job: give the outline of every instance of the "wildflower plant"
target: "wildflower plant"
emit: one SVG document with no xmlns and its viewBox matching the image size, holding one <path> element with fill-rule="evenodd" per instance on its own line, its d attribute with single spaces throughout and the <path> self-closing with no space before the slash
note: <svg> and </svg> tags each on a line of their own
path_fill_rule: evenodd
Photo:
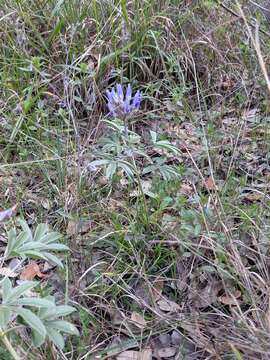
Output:
<svg viewBox="0 0 270 360">
<path fill-rule="evenodd" d="M 136 180 L 140 188 L 141 176 L 152 172 L 159 173 L 164 179 L 169 180 L 179 177 L 178 167 L 166 164 L 169 155 L 176 155 L 179 153 L 177 148 L 166 139 L 159 139 L 156 132 L 150 130 L 149 137 L 149 144 L 142 140 L 142 137 L 131 129 L 131 123 L 141 107 L 143 97 L 142 92 L 138 90 L 132 97 L 132 88 L 129 83 L 126 88 L 118 83 L 116 87 L 106 90 L 107 104 L 110 119 L 104 120 L 107 124 L 111 131 L 109 136 L 101 139 L 101 152 L 99 148 L 97 155 L 100 159 L 92 161 L 89 165 L 89 169 L 93 170 L 100 166 L 104 166 L 106 178 L 112 179 L 118 169 L 122 169 L 126 175 L 131 180 Z M 153 157 L 149 156 L 148 153 L 155 153 L 159 156 Z"/>
<path fill-rule="evenodd" d="M 32 281 L 23 281 L 18 284 L 9 278 L 11 271 L 6 264 L 11 259 L 16 257 L 22 264 L 25 260 L 34 259 L 40 259 L 45 260 L 61 267 L 63 266 L 57 255 L 51 252 L 65 251 L 69 248 L 59 242 L 62 236 L 58 233 L 49 231 L 47 224 L 39 224 L 34 233 L 29 227 L 25 220 L 20 219 L 19 224 L 23 230 L 19 231 L 14 227 L 8 232 L 8 240 L 6 250 L 2 258 L 0 270 L 0 329 L 1 339 L 5 346 L 15 360 L 20 359 L 7 334 L 11 332 L 16 324 L 21 323 L 31 329 L 32 337 L 32 345 L 39 346 L 45 343 L 49 339 L 57 348 L 64 349 L 65 341 L 62 333 L 73 335 L 79 335 L 77 328 L 68 321 L 63 320 L 63 317 L 73 313 L 76 309 L 68 305 L 57 305 L 52 296 L 38 297 L 38 293 L 32 291 L 37 287 L 38 282 Z M 12 208 L 0 213 L 0 221 L 7 219 L 10 216 Z"/>
<path fill-rule="evenodd" d="M 142 99 L 142 95 L 140 91 L 137 91 L 133 98 L 132 95 L 132 88 L 130 84 L 128 84 L 127 88 L 125 93 L 123 86 L 117 83 L 115 90 L 114 86 L 111 90 L 106 91 L 108 103 L 107 104 L 111 116 L 115 118 L 123 118 L 135 111 L 139 110 L 141 103 Z"/>
</svg>

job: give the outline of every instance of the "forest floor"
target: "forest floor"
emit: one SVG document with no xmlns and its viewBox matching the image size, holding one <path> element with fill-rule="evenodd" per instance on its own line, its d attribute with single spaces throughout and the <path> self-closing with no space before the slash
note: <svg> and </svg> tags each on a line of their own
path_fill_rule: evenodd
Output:
<svg viewBox="0 0 270 360">
<path fill-rule="evenodd" d="M 26 332 L 22 338 L 12 331 L 9 338 L 27 359 L 72 359 L 79 360 L 116 359 L 120 360 L 181 359 L 269 359 L 270 349 L 270 111 L 269 94 L 262 68 L 269 65 L 270 31 L 261 8 L 248 1 L 242 1 L 245 19 L 235 1 L 209 1 L 150 0 L 118 1 L 109 0 L 27 1 L 6 0 L 0 4 L 0 73 L 1 77 L 0 140 L 0 197 L 3 210 L 17 204 L 17 216 L 23 217 L 32 228 L 43 222 L 62 234 L 70 251 L 62 259 L 66 269 L 50 268 L 41 280 L 41 292 L 55 295 L 59 303 L 66 302 L 78 310 L 70 317 L 80 332 L 80 337 L 67 337 L 65 349 L 61 351 L 49 343 L 39 348 L 34 348 Z M 130 82 L 134 92 L 139 90 L 143 97 L 140 109 L 127 118 L 128 146 L 122 124 L 108 115 L 106 91 L 121 83 L 125 89 Z M 0 359 L 10 359 L 3 345 L 0 349 Z M 261 48 L 258 55 L 252 41 L 256 35 Z M 37 263 L 41 272 L 45 271 L 43 259 Z M 6 222 L 1 233 L 11 225 Z"/>
</svg>

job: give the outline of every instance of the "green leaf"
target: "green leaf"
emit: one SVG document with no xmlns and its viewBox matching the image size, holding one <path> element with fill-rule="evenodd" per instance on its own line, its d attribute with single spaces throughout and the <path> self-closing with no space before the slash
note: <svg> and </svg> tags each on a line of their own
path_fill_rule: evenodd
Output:
<svg viewBox="0 0 270 360">
<path fill-rule="evenodd" d="M 10 321 L 12 312 L 11 311 L 8 307 L 2 305 L 1 307 L 0 305 L 0 327 L 3 329 L 5 329 L 9 322 Z"/>
<path fill-rule="evenodd" d="M 48 300 L 40 298 L 34 298 L 28 297 L 30 298 L 23 298 L 19 299 L 15 302 L 11 302 L 12 305 L 17 305 L 15 304 L 21 305 L 37 307 L 41 307 L 50 308 L 53 306 L 55 306 L 55 304 Z"/>
<path fill-rule="evenodd" d="M 16 251 L 26 252 L 26 251 L 34 249 L 39 250 L 47 250 L 64 251 L 69 250 L 69 249 L 66 245 L 58 243 L 48 244 L 43 243 L 39 242 L 29 242 L 21 247 Z"/>
<path fill-rule="evenodd" d="M 128 26 L 129 22 L 127 7 L 127 1 L 125 0 L 121 0 L 121 5 L 122 15 L 124 19 Z"/>
<path fill-rule="evenodd" d="M 47 252 L 43 252 L 43 254 L 47 261 L 48 261 L 59 266 L 59 267 L 63 268 L 63 264 L 62 263 L 56 256 L 52 254 Z"/>
<path fill-rule="evenodd" d="M 45 327 L 41 320 L 31 311 L 27 309 L 21 308 L 17 308 L 18 307 L 14 308 L 14 310 L 17 314 L 23 318 L 25 322 L 29 325 L 31 329 L 35 330 L 40 336 L 42 338 L 45 340 L 45 339 L 47 332 Z"/>
<path fill-rule="evenodd" d="M 157 133 L 151 130 L 150 129 L 150 134 L 152 142 L 155 144 L 157 140 Z"/>
<path fill-rule="evenodd" d="M 5 300 L 5 303 L 8 303 L 17 299 L 27 291 L 35 287 L 37 283 L 35 283 L 37 282 L 27 281 L 11 289 L 11 290 Z"/>
<path fill-rule="evenodd" d="M 75 308 L 67 305 L 58 305 L 50 313 L 50 311 L 48 312 L 43 316 L 41 317 L 44 319 L 54 318 L 62 316 L 66 316 L 77 310 Z"/>
<path fill-rule="evenodd" d="M 16 231 L 13 227 L 12 229 L 8 231 L 8 242 L 6 252 L 6 256 L 9 257 L 9 256 L 13 250 L 16 242 Z"/>
<path fill-rule="evenodd" d="M 28 225 L 26 221 L 23 219 L 19 219 L 19 221 L 18 219 L 19 223 L 23 230 L 24 231 L 28 234 L 29 240 L 32 240 L 33 239 L 31 230 Z"/>
<path fill-rule="evenodd" d="M 39 223 L 35 231 L 33 241 L 41 241 L 41 240 L 46 234 L 48 230 L 48 228 L 47 224 L 41 223 L 40 225 Z"/>
<path fill-rule="evenodd" d="M 27 233 L 28 232 L 22 231 L 17 237 L 15 247 L 17 250 L 20 246 L 28 241 L 29 241 L 29 237 Z"/>
<path fill-rule="evenodd" d="M 43 243 L 47 243 L 46 244 L 54 242 L 62 238 L 63 237 L 62 234 L 61 234 L 57 232 L 52 232 L 48 233 L 39 240 Z"/>
<path fill-rule="evenodd" d="M 21 256 L 24 255 L 22 256 L 33 258 L 38 258 L 42 259 L 47 260 L 47 257 L 42 254 L 41 252 L 33 250 L 27 250 L 29 251 L 25 251 L 22 255 L 22 253 L 21 254 L 19 253 L 15 253 L 19 256 Z"/>
<path fill-rule="evenodd" d="M 117 169 L 117 163 L 114 161 L 113 161 L 107 166 L 105 176 L 110 179 L 112 178 L 115 173 Z"/>
<path fill-rule="evenodd" d="M 47 327 L 47 332 L 50 339 L 58 348 L 63 349 L 65 345 L 65 342 L 63 337 L 58 331 L 53 328 L 49 327 Z"/>
<path fill-rule="evenodd" d="M 44 336 L 40 335 L 39 333 L 34 330 L 32 330 L 33 339 L 33 343 L 35 347 L 39 347 L 40 346 L 44 343 L 45 339 Z M 46 330 L 48 333 L 47 329 Z"/>
<path fill-rule="evenodd" d="M 53 243 L 51 244 L 46 244 L 44 245 L 44 249 L 48 250 L 61 251 L 68 251 L 69 249 L 69 247 L 63 244 L 57 243 Z"/>
<path fill-rule="evenodd" d="M 1 283 L 2 291 L 2 300 L 3 304 L 7 302 L 7 300 L 10 295 L 10 294 L 12 287 L 11 281 L 6 277 Z"/>
<path fill-rule="evenodd" d="M 54 321 L 50 321 L 49 326 L 59 331 L 61 331 L 72 335 L 76 335 L 79 336 L 79 332 L 77 328 L 72 324 L 66 321 L 62 320 L 56 320 Z"/>
<path fill-rule="evenodd" d="M 111 161 L 106 159 L 100 159 L 102 160 L 97 160 L 90 162 L 89 166 L 90 165 L 95 166 L 106 165 Z"/>
</svg>

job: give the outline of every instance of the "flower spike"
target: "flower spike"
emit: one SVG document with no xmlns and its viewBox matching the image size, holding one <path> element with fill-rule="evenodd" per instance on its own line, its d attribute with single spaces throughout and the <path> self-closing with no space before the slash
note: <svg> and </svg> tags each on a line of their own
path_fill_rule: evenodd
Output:
<svg viewBox="0 0 270 360">
<path fill-rule="evenodd" d="M 107 99 L 108 101 L 107 105 L 111 116 L 116 117 L 121 117 L 139 109 L 142 99 L 141 91 L 137 91 L 135 95 L 132 100 L 132 88 L 129 83 L 126 89 L 126 94 L 121 84 L 116 84 L 116 90 L 114 87 L 110 90 L 106 90 Z"/>
</svg>

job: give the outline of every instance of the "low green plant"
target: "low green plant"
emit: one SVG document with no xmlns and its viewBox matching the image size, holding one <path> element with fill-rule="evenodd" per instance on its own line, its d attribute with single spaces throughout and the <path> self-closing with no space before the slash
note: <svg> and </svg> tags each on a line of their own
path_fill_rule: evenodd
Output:
<svg viewBox="0 0 270 360">
<path fill-rule="evenodd" d="M 32 342 L 34 346 L 41 346 L 48 339 L 54 343 L 56 347 L 63 349 L 65 345 L 65 341 L 62 333 L 66 333 L 72 335 L 79 335 L 78 329 L 71 323 L 62 319 L 75 311 L 74 307 L 67 305 L 56 305 L 54 297 L 48 296 L 43 298 L 38 296 L 37 292 L 32 291 L 39 283 L 34 281 L 24 281 L 18 285 L 14 284 L 6 275 L 0 282 L 0 295 L 1 299 L 0 310 L 0 325 L 1 339 L 15 360 L 20 358 L 10 341 L 7 334 L 16 329 L 14 325 L 22 324 L 31 329 L 32 335 Z M 18 258 L 22 261 L 30 259 L 42 259 L 62 267 L 64 266 L 57 256 L 51 252 L 68 250 L 67 246 L 59 242 L 62 236 L 58 233 L 49 230 L 46 224 L 39 224 L 33 233 L 25 220 L 19 219 L 22 230 L 18 232 L 15 226 L 8 231 L 8 241 L 2 264 L 2 269 L 5 262 L 13 258 Z"/>
<path fill-rule="evenodd" d="M 179 175 L 178 169 L 174 166 L 166 164 L 170 154 L 178 155 L 179 149 L 166 139 L 159 139 L 158 134 L 150 129 L 149 139 L 145 140 L 137 133 L 130 129 L 133 115 L 139 110 L 142 100 L 142 96 L 139 90 L 132 98 L 132 87 L 128 85 L 125 94 L 122 85 L 116 84 L 116 91 L 113 87 L 111 91 L 107 90 L 108 106 L 112 120 L 104 120 L 109 127 L 111 132 L 109 137 L 104 137 L 101 141 L 101 151 L 96 155 L 100 158 L 90 163 L 90 167 L 94 168 L 101 165 L 105 167 L 105 174 L 107 178 L 112 179 L 118 169 L 122 169 L 126 175 L 131 180 L 136 179 L 139 187 L 142 191 L 141 180 L 141 176 L 155 171 L 159 173 L 164 179 L 169 180 L 176 179 Z"/>
</svg>

